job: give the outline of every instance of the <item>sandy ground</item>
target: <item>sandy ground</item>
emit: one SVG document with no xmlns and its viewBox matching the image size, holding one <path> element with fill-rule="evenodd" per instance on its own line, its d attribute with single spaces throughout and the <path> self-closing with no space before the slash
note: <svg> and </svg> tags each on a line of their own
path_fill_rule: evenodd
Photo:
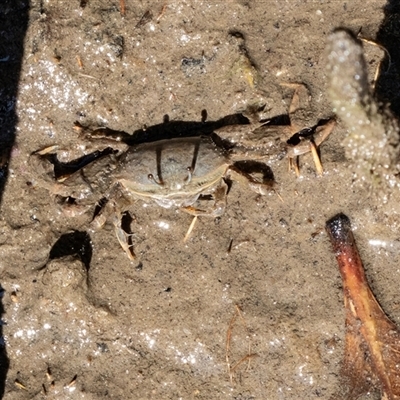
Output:
<svg viewBox="0 0 400 400">
<path fill-rule="evenodd" d="M 229 192 L 227 211 L 220 219 L 200 219 L 187 243 L 182 242 L 192 218 L 184 212 L 164 209 L 150 201 L 134 203 L 130 209 L 133 246 L 138 258 L 131 262 L 120 247 L 110 223 L 94 234 L 88 231 L 90 218 L 67 217 L 47 189 L 34 184 L 40 173 L 27 164 L 31 152 L 57 143 L 62 159 L 79 156 L 86 149 L 73 126 L 74 122 L 129 132 L 162 123 L 166 114 L 171 121 L 201 121 L 201 111 L 205 109 L 211 122 L 244 110 L 251 104 L 264 104 L 264 118 L 287 114 L 293 90 L 280 84 L 300 82 L 308 86 L 311 98 L 298 124 L 305 128 L 333 115 L 326 93 L 324 49 L 328 33 L 342 25 L 373 39 L 377 37 L 390 50 L 397 46 L 396 9 L 382 1 L 161 1 L 126 1 L 125 16 L 121 16 L 118 0 L 60 1 L 31 1 L 15 110 L 18 117 L 14 138 L 3 131 L 1 138 L 12 145 L 7 182 L 2 199 L 0 221 L 0 280 L 3 296 L 3 333 L 9 365 L 3 399 L 269 399 L 328 399 L 340 390 L 339 375 L 344 343 L 344 312 L 340 277 L 324 228 L 325 220 L 342 211 L 351 218 L 369 280 L 376 296 L 392 320 L 400 325 L 399 252 L 400 205 L 398 192 L 390 194 L 385 204 L 354 179 L 352 160 L 346 159 L 341 143 L 347 131 L 341 122 L 320 149 L 325 172 L 318 178 L 310 154 L 301 157 L 301 178 L 287 171 L 287 160 L 272 156 L 269 164 L 276 180 L 275 191 L 263 197 L 234 182 Z M 376 92 L 399 110 L 397 70 L 384 70 Z M 372 75 L 384 54 L 374 45 L 364 44 L 369 67 Z M 228 356 L 233 371 L 228 372 L 226 347 L 228 328 L 231 335 Z M 15 12 L 3 7 L 3 12 L 23 13 L 27 10 L 22 0 Z M 232 367 L 250 353 L 249 361 Z"/>
</svg>

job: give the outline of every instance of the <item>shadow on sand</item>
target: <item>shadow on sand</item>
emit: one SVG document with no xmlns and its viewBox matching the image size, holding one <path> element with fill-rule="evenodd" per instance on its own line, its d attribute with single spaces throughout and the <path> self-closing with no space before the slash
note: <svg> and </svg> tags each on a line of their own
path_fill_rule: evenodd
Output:
<svg viewBox="0 0 400 400">
<path fill-rule="evenodd" d="M 2 197 L 8 174 L 8 165 L 12 147 L 15 141 L 16 125 L 18 119 L 15 110 L 16 98 L 17 98 L 22 59 L 24 48 L 24 40 L 28 23 L 30 5 L 28 0 L 1 0 L 0 5 L 0 123 L 1 127 L 0 132 L 0 213 L 1 211 Z M 0 398 L 3 397 L 5 389 L 5 381 L 9 366 L 9 361 L 3 336 L 3 331 L 1 321 L 0 323 Z M 2 296 L 4 292 L 0 284 L 0 318 L 4 313 L 4 309 L 2 303 Z"/>
</svg>

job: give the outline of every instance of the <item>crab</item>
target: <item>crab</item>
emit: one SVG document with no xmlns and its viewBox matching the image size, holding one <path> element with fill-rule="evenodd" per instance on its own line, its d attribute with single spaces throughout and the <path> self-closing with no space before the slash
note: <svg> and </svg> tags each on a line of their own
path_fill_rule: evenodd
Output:
<svg viewBox="0 0 400 400">
<path fill-rule="evenodd" d="M 290 147 L 282 138 L 279 129 L 274 131 L 276 135 L 268 136 L 272 128 L 270 121 L 243 124 L 244 116 L 235 120 L 242 123 L 226 124 L 229 119 L 225 119 L 215 122 L 197 124 L 190 130 L 179 130 L 176 124 L 176 137 L 171 136 L 168 129 L 164 129 L 167 137 L 162 139 L 148 133 L 152 129 L 138 131 L 134 136 L 104 128 L 93 130 L 76 124 L 76 128 L 87 139 L 101 143 L 104 149 L 83 157 L 72 163 L 63 164 L 59 162 L 56 154 L 57 146 L 52 146 L 34 153 L 31 158 L 34 162 L 36 172 L 40 167 L 42 177 L 37 181 L 38 185 L 46 187 L 60 199 L 64 206 L 65 211 L 73 215 L 86 213 L 96 200 L 100 210 L 91 222 L 91 228 L 95 230 L 103 226 L 107 220 L 111 220 L 114 226 L 117 239 L 131 261 L 136 258 L 130 240 L 130 236 L 121 226 L 122 214 L 136 200 L 154 200 L 160 207 L 180 209 L 194 216 L 192 223 L 185 238 L 187 239 L 198 217 L 220 217 L 225 211 L 228 188 L 227 181 L 233 180 L 248 184 L 251 190 L 262 195 L 272 190 L 273 181 L 269 168 L 263 161 L 271 157 L 287 153 L 290 159 L 310 151 L 320 144 L 333 129 L 334 120 L 330 120 L 326 125 L 314 127 L 315 141 L 305 139 L 298 144 Z M 255 159 L 241 151 L 244 146 L 259 150 L 261 155 Z M 210 206 L 202 207 L 204 197 L 213 199 Z M 111 140 L 115 146 L 110 147 Z M 239 162 L 248 159 L 247 163 Z M 151 136 L 157 139 L 152 141 Z"/>
</svg>

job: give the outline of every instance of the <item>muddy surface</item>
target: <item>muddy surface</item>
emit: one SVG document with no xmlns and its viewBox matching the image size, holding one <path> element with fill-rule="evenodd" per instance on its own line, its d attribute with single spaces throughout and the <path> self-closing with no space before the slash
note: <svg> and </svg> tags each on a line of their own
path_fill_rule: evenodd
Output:
<svg viewBox="0 0 400 400">
<path fill-rule="evenodd" d="M 350 216 L 355 234 L 373 291 L 392 320 L 400 325 L 399 252 L 400 201 L 397 188 L 381 197 L 356 179 L 352 160 L 346 157 L 342 144 L 347 129 L 340 121 L 329 139 L 320 147 L 325 173 L 318 177 L 310 154 L 300 158 L 301 177 L 288 172 L 288 160 L 271 157 L 270 166 L 276 179 L 275 191 L 263 197 L 234 182 L 229 193 L 226 213 L 219 219 L 201 218 L 187 243 L 182 242 L 192 218 L 184 212 L 164 209 L 151 202 L 139 201 L 130 208 L 132 239 L 137 260 L 131 262 L 121 248 L 110 223 L 96 233 L 88 232 L 90 218 L 67 217 L 48 190 L 35 184 L 35 172 L 27 162 L 31 152 L 55 144 L 63 161 L 84 154 L 88 149 L 72 125 L 103 126 L 129 133 L 164 122 L 166 114 L 170 121 L 200 122 L 202 109 L 210 122 L 245 110 L 249 105 L 265 105 L 263 118 L 288 114 L 293 90 L 281 83 L 304 82 L 312 95 L 297 125 L 305 128 L 334 115 L 326 93 L 324 50 L 328 33 L 342 25 L 372 39 L 379 37 L 390 50 L 395 45 L 396 27 L 391 17 L 397 12 L 383 1 L 260 2 L 156 1 L 126 2 L 125 16 L 121 16 L 119 1 L 103 0 L 56 2 L 32 0 L 15 110 L 18 118 L 0 216 L 0 282 L 3 289 L 3 332 L 9 364 L 4 399 L 103 399 L 328 399 L 341 389 L 339 379 L 344 343 L 344 312 L 340 277 L 324 228 L 325 221 L 340 211 Z M 384 65 L 375 91 L 398 109 L 397 72 Z M 384 53 L 368 42 L 364 46 L 371 80 Z M 366 398 L 380 398 L 376 393 Z"/>
</svg>

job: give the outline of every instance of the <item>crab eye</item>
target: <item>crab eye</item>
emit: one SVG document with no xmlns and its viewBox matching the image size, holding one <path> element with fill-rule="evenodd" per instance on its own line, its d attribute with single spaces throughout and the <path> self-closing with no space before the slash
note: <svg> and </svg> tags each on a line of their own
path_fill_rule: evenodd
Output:
<svg viewBox="0 0 400 400">
<path fill-rule="evenodd" d="M 191 181 L 193 172 L 193 168 L 191 167 L 187 167 L 188 176 L 185 178 L 185 182 L 188 183 Z"/>
<path fill-rule="evenodd" d="M 164 186 L 164 183 L 162 179 L 161 180 L 157 180 L 154 176 L 153 174 L 148 174 L 148 179 L 153 182 L 160 186 Z"/>
</svg>

